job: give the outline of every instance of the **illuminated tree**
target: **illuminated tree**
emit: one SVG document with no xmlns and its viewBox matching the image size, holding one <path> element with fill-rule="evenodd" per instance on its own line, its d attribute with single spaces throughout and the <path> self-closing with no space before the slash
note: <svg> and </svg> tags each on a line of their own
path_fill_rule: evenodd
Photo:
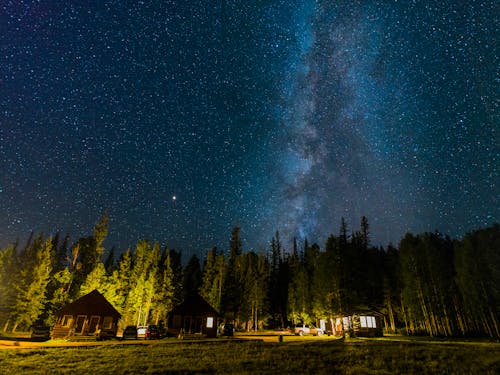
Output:
<svg viewBox="0 0 500 375">
<path fill-rule="evenodd" d="M 21 326 L 26 329 L 33 325 L 40 316 L 47 301 L 47 286 L 49 282 L 53 264 L 52 241 L 51 237 L 44 242 L 41 234 L 35 240 L 20 256 L 19 270 L 20 280 L 13 286 L 17 292 L 13 310 L 14 324 L 12 331 L 15 332 L 18 327 Z"/>
<path fill-rule="evenodd" d="M 153 299 L 153 309 L 152 314 L 154 323 L 159 324 L 166 321 L 167 315 L 174 307 L 174 297 L 175 293 L 174 274 L 171 265 L 171 260 L 170 253 L 167 249 L 165 252 L 166 256 L 160 269 L 161 275 L 157 289 Z"/>
<path fill-rule="evenodd" d="M 109 287 L 105 292 L 104 296 L 119 312 L 123 314 L 127 298 L 130 291 L 130 282 L 132 270 L 132 255 L 129 247 L 121 256 L 118 263 L 118 268 L 114 270 L 110 278 Z"/>
<path fill-rule="evenodd" d="M 17 291 L 14 289 L 15 277 L 10 270 L 15 269 L 15 245 L 11 245 L 0 250 L 0 321 L 3 325 L 2 331 L 4 332 L 8 329 L 9 321 L 13 308 Z"/>
<path fill-rule="evenodd" d="M 217 254 L 216 247 L 207 252 L 207 256 L 204 265 L 203 269 L 202 284 L 200 288 L 200 295 L 213 307 L 219 312 L 221 298 L 223 279 L 224 281 L 224 273 L 225 269 L 224 264 L 224 258 L 223 254 Z"/>
<path fill-rule="evenodd" d="M 103 263 L 99 261 L 95 266 L 93 270 L 87 275 L 85 282 L 81 285 L 80 290 L 79 297 L 88 294 L 94 290 L 98 290 L 101 294 L 105 295 L 108 288 L 108 280 L 105 267 Z"/>
</svg>

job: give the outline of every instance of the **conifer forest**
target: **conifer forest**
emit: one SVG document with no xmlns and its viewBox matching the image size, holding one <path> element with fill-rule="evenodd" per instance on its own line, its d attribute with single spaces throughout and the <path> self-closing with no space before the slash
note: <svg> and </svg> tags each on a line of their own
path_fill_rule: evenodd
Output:
<svg viewBox="0 0 500 375">
<path fill-rule="evenodd" d="M 471 232 L 457 240 L 439 233 L 406 234 L 397 246 L 377 247 L 371 245 L 368 218 L 362 217 L 358 230 L 350 230 L 344 219 L 337 234 L 330 235 L 324 244 L 293 240 L 291 248 L 285 247 L 278 231 L 269 241 L 269 248 L 259 253 L 244 250 L 238 226 L 233 228 L 227 249 L 209 249 L 200 257 L 196 254 L 187 259 L 182 258 L 182 252 L 144 240 L 121 252 L 103 247 L 108 231 L 108 218 L 105 213 L 95 226 L 92 235 L 73 241 L 57 233 L 52 236 L 34 234 L 24 243 L 17 242 L 0 250 L 0 328 L 4 333 L 28 330 L 36 324 L 53 325 L 58 310 L 64 305 L 96 289 L 122 314 L 120 325 L 164 323 L 170 310 L 192 292 L 200 293 L 227 321 L 233 321 L 239 329 L 248 330 L 283 328 L 299 323 L 315 323 L 361 309 L 383 313 L 384 331 L 390 333 L 452 337 L 477 337 L 500 338 L 500 228 L 498 224 Z"/>
</svg>

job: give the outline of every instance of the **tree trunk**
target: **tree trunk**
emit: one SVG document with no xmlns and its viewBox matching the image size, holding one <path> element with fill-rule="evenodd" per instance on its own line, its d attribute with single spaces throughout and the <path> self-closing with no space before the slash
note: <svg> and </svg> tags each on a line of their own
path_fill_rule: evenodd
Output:
<svg viewBox="0 0 500 375">
<path fill-rule="evenodd" d="M 394 314 L 393 310 L 390 295 L 387 300 L 388 315 L 389 317 L 390 331 L 391 333 L 395 333 L 395 321 Z"/>
</svg>

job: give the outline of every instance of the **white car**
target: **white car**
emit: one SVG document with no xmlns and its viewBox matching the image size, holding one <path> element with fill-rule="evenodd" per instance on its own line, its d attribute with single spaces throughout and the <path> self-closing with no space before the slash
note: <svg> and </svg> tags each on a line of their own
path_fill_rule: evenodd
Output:
<svg viewBox="0 0 500 375">
<path fill-rule="evenodd" d="M 295 335 L 303 336 L 304 335 L 311 335 L 320 336 L 325 333 L 324 332 L 321 328 L 316 328 L 315 326 L 311 325 L 303 325 L 299 326 L 296 326 L 294 331 Z"/>
<path fill-rule="evenodd" d="M 137 329 L 137 337 L 140 338 L 146 338 L 146 332 L 148 328 L 148 326 L 138 326 Z"/>
</svg>

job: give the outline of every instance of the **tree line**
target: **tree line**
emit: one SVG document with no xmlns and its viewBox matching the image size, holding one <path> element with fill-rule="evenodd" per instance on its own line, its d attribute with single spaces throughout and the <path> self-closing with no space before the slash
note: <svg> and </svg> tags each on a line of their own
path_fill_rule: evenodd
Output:
<svg viewBox="0 0 500 375">
<path fill-rule="evenodd" d="M 106 253 L 103 244 L 108 232 L 106 213 L 96 224 L 92 235 L 70 244 L 69 237 L 32 235 L 24 246 L 15 243 L 0 250 L 0 328 L 4 331 L 28 330 L 35 324 L 53 325 L 57 312 L 66 304 L 96 289 L 122 314 L 121 326 L 165 323 L 168 312 L 194 291 L 204 297 L 225 319 L 246 330 L 285 327 L 300 323 L 317 323 L 321 318 L 327 321 L 359 311 L 376 311 L 382 314 L 386 332 L 450 337 L 465 336 L 500 337 L 499 316 L 500 308 L 500 228 L 498 224 L 466 234 L 462 239 L 454 240 L 439 233 L 406 234 L 397 246 L 377 247 L 371 245 L 368 220 L 363 216 L 358 231 L 349 231 L 343 218 L 337 235 L 330 235 L 322 248 L 317 244 L 299 243 L 295 238 L 291 249 L 285 249 L 277 231 L 270 241 L 269 248 L 260 253 L 243 250 L 239 227 L 233 228 L 228 250 L 209 249 L 201 260 L 194 254 L 183 267 L 182 252 L 143 240 L 116 257 L 113 249 Z"/>
</svg>

